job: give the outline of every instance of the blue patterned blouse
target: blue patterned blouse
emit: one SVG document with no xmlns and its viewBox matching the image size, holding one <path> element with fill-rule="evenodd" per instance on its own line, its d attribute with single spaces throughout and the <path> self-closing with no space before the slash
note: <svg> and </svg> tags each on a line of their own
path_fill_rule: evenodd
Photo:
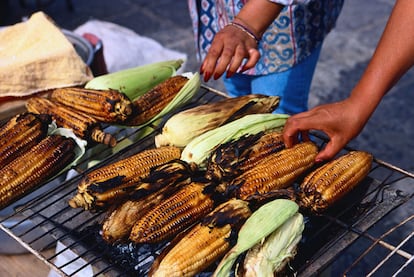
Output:
<svg viewBox="0 0 414 277">
<path fill-rule="evenodd" d="M 265 74 L 285 71 L 301 61 L 312 53 L 313 49 L 321 45 L 325 37 L 334 27 L 343 5 L 343 0 L 309 0 L 305 1 L 279 0 L 269 0 L 269 1 L 286 5 L 278 17 L 265 32 L 259 45 L 259 50 L 261 54 L 261 58 L 254 68 L 244 73 L 255 75 L 265 75 Z M 247 0 L 188 0 L 190 15 L 192 19 L 193 29 L 195 36 L 195 40 L 199 60 L 204 58 L 216 33 L 234 19 Z"/>
</svg>

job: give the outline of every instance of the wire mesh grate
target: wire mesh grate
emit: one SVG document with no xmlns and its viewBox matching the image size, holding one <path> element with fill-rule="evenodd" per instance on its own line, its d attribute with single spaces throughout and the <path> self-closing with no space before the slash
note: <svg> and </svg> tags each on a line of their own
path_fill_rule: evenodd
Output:
<svg viewBox="0 0 414 277">
<path fill-rule="evenodd" d="M 292 275 L 305 276 L 316 276 L 328 274 L 334 276 L 404 276 L 409 272 L 413 272 L 414 234 L 414 215 L 409 213 L 414 210 L 414 174 L 402 170 L 375 158 L 371 172 L 361 185 L 333 209 L 321 216 L 306 215 L 306 224 L 303 239 L 299 245 L 298 254 L 290 264 Z M 84 159 L 74 168 L 65 174 L 44 185 L 37 193 L 36 198 L 25 197 L 21 205 L 14 207 L 15 212 L 0 220 L 0 227 L 17 241 L 56 271 L 65 276 L 74 276 L 82 273 L 88 276 L 106 276 L 145 275 L 155 258 L 166 244 L 152 245 L 135 245 L 131 243 L 108 245 L 101 239 L 99 226 L 105 216 L 103 212 L 92 212 L 69 208 L 68 200 L 75 194 L 77 183 L 85 172 L 153 146 L 153 139 L 159 130 L 156 125 L 140 129 L 128 129 L 116 128 L 110 131 L 117 137 L 119 148 L 109 149 L 98 145 L 87 152 Z M 187 107 L 215 101 L 225 97 L 221 93 L 204 86 Z M 322 147 L 326 142 L 326 138 L 315 133 L 314 140 Z M 45 256 L 43 249 L 57 248 L 55 253 Z M 29 227 L 21 228 L 28 222 L 32 223 Z M 209 276 L 209 272 L 200 275 Z M 344 152 L 352 150 L 343 148 Z"/>
</svg>

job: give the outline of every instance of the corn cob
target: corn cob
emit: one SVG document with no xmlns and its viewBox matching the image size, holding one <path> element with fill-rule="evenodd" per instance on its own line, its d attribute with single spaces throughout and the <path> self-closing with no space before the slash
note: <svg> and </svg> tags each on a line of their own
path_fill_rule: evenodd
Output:
<svg viewBox="0 0 414 277">
<path fill-rule="evenodd" d="M 240 266 L 243 270 L 240 275 L 247 277 L 268 276 L 279 276 L 283 271 L 289 261 L 293 259 L 297 252 L 297 246 L 301 239 L 304 228 L 304 219 L 302 214 L 297 213 L 291 217 L 281 226 L 268 236 L 261 242 L 249 249 L 244 259 L 243 267 Z"/>
<path fill-rule="evenodd" d="M 173 145 L 179 147 L 184 147 L 195 137 L 222 125 L 240 118 L 247 114 L 264 113 L 272 112 L 279 104 L 280 97 L 276 96 L 267 96 L 255 94 L 251 94 L 243 96 L 231 98 L 226 98 L 220 101 L 197 106 L 177 113 L 167 120 L 162 129 L 162 133 L 155 137 L 155 142 L 157 147 L 168 145 Z"/>
<path fill-rule="evenodd" d="M 333 160 L 318 168 L 305 177 L 299 188 L 299 199 L 300 205 L 310 210 L 315 213 L 321 213 L 331 206 L 349 192 L 363 180 L 368 174 L 371 168 L 373 157 L 371 154 L 363 151 L 351 151 Z"/>
<path fill-rule="evenodd" d="M 262 132 L 267 132 L 276 131 L 282 129 L 289 115 L 267 113 L 269 114 L 250 114 L 214 129 L 213 129 L 202 134 L 193 139 L 182 151 L 181 159 L 189 163 L 194 162 L 201 169 L 205 169 L 206 167 L 207 160 L 214 150 L 221 144 L 237 139 L 246 135 L 255 134 Z"/>
<path fill-rule="evenodd" d="M 283 149 L 284 145 L 282 138 L 282 134 L 279 132 L 273 132 L 266 134 L 262 132 L 254 135 L 245 136 L 239 139 L 221 145 L 212 153 L 207 162 L 206 178 L 210 180 L 227 182 L 239 175 L 243 172 L 247 171 L 255 166 L 264 158 Z"/>
<path fill-rule="evenodd" d="M 133 101 L 134 115 L 124 124 L 131 126 L 137 126 L 141 125 L 145 123 L 161 112 L 168 104 L 178 93 L 184 86 L 188 82 L 189 78 L 179 75 L 171 77 L 159 84 L 137 99 Z"/>
<path fill-rule="evenodd" d="M 234 191 L 232 192 L 235 197 L 245 200 L 256 195 L 264 195 L 274 190 L 286 188 L 293 184 L 295 180 L 314 165 L 314 161 L 318 151 L 317 145 L 309 141 L 297 144 L 291 148 L 284 149 L 280 151 L 270 155 L 259 162 L 256 166 L 236 177 L 229 185 L 229 189 Z"/>
<path fill-rule="evenodd" d="M 164 200 L 152 210 L 147 213 L 135 223 L 131 231 L 130 240 L 136 243 L 157 243 L 172 237 L 189 227 L 211 211 L 214 207 L 214 201 L 210 195 L 204 192 L 206 184 L 196 182 L 192 182 L 168 198 Z"/>
<path fill-rule="evenodd" d="M 226 253 L 234 244 L 237 238 L 236 235 L 241 226 L 251 214 L 247 202 L 235 199 L 231 199 L 218 206 L 198 224 L 192 228 L 182 236 L 177 237 L 168 247 L 164 249 L 154 262 L 149 272 L 148 276 L 178 276 L 194 276 L 207 268 Z"/>
<path fill-rule="evenodd" d="M 176 70 L 180 68 L 184 61 L 180 59 L 176 60 L 172 60 L 157 62 L 126 69 L 119 71 L 110 73 L 96 77 L 86 83 L 85 88 L 102 90 L 109 89 L 114 89 L 126 94 L 129 99 L 134 100 L 150 90 L 155 86 L 164 81 L 175 74 Z"/>
<path fill-rule="evenodd" d="M 0 169 L 0 208 L 4 207 L 25 194 L 48 179 L 56 174 L 71 162 L 75 156 L 74 149 L 77 143 L 72 139 L 57 135 L 52 135 L 43 139 L 39 143 L 23 154 L 12 161 L 4 167 Z"/>
<path fill-rule="evenodd" d="M 95 169 L 85 175 L 79 183 L 77 193 L 69 202 L 69 205 L 74 208 L 82 208 L 86 210 L 91 210 L 100 209 L 112 204 L 114 201 L 118 201 L 130 193 L 126 188 L 131 188 L 132 185 L 137 184 L 149 175 L 152 168 L 165 163 L 171 160 L 179 158 L 181 152 L 179 148 L 173 147 L 161 147 L 163 148 L 147 149 L 115 162 Z"/>
<path fill-rule="evenodd" d="M 52 92 L 50 97 L 52 101 L 62 104 L 83 113 L 91 116 L 100 122 L 107 123 L 120 123 L 125 121 L 132 113 L 132 101 L 124 94 L 115 90 L 97 90 L 81 88 L 70 87 L 57 89 Z"/>
<path fill-rule="evenodd" d="M 2 168 L 14 159 L 21 155 L 25 152 L 30 149 L 46 137 L 48 130 L 48 126 L 52 121 L 50 116 L 46 115 L 37 115 L 26 112 L 17 115 L 8 120 L 0 129 L 0 168 Z"/>
<path fill-rule="evenodd" d="M 138 199 L 130 198 L 120 204 L 115 204 L 113 208 L 108 213 L 104 220 L 102 227 L 102 236 L 105 241 L 110 243 L 126 241 L 129 237 L 131 230 L 135 223 L 137 221 L 146 213 L 161 202 L 164 198 L 165 199 L 190 182 L 189 177 L 187 179 L 171 183 L 158 190 Z"/>
<path fill-rule="evenodd" d="M 42 97 L 32 97 L 27 101 L 26 106 L 29 112 L 40 114 L 49 114 L 59 127 L 70 129 L 79 137 L 89 142 L 96 142 L 105 144 L 114 147 L 116 144 L 116 139 L 110 134 L 103 132 L 99 123 L 92 117 L 88 115 L 77 112 L 65 106 Z"/>
<path fill-rule="evenodd" d="M 283 199 L 276 199 L 261 206 L 255 211 L 251 215 L 242 226 L 238 234 L 237 242 L 223 258 L 213 274 L 213 276 L 220 277 L 229 276 L 231 270 L 234 263 L 237 259 L 239 255 L 248 250 L 261 241 L 278 228 L 298 212 L 299 206 L 294 201 Z"/>
</svg>

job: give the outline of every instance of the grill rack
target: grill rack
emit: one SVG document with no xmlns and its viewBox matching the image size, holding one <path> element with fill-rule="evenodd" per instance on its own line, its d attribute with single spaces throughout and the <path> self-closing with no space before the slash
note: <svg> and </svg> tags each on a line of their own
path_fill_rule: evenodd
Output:
<svg viewBox="0 0 414 277">
<path fill-rule="evenodd" d="M 336 208 L 321 216 L 304 215 L 307 221 L 302 241 L 299 245 L 298 254 L 290 264 L 293 274 L 300 276 L 318 276 L 328 274 L 332 276 L 403 276 L 414 270 L 414 213 L 409 214 L 414 205 L 414 174 L 410 173 L 378 159 L 374 159 L 372 170 L 362 185 L 339 203 Z M 113 149 L 98 145 L 88 150 L 81 162 L 74 168 L 42 186 L 42 193 L 32 200 L 30 194 L 22 200 L 24 204 L 14 207 L 15 212 L 6 218 L 0 219 L 0 228 L 62 276 L 75 276 L 84 274 L 96 276 L 145 275 L 154 258 L 163 248 L 163 244 L 152 246 L 145 245 L 137 247 L 131 244 L 119 245 L 115 247 L 105 245 L 100 238 L 98 231 L 99 224 L 104 217 L 104 213 L 96 213 L 70 208 L 66 202 L 76 193 L 76 186 L 83 174 L 99 166 L 118 160 L 152 146 L 154 136 L 160 129 L 154 125 L 143 128 L 127 129 L 106 127 L 118 139 L 118 146 Z M 200 90 L 187 107 L 216 101 L 226 96 L 222 93 L 203 85 Z M 326 142 L 327 138 L 315 132 L 314 139 L 321 148 Z M 45 254 L 44 249 L 48 249 L 56 247 L 54 254 Z M 22 230 L 21 226 L 29 220 L 33 225 Z M 344 147 L 343 152 L 353 150 Z M 14 225 L 4 224 L 12 220 Z M 211 275 L 207 272 L 199 275 Z"/>
</svg>

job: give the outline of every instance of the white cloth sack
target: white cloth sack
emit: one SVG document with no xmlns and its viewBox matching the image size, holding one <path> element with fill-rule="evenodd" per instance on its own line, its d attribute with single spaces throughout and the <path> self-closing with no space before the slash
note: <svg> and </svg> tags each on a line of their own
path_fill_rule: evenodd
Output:
<svg viewBox="0 0 414 277">
<path fill-rule="evenodd" d="M 74 30 L 75 33 L 82 35 L 85 33 L 90 33 L 95 35 L 103 42 L 103 52 L 108 72 L 112 72 L 156 62 L 169 60 L 180 59 L 187 60 L 187 55 L 183 53 L 165 47 L 155 40 L 138 34 L 132 30 L 122 26 L 109 22 L 97 20 L 90 20 L 85 23 Z M 185 66 L 185 61 L 179 71 L 182 72 Z"/>
</svg>

